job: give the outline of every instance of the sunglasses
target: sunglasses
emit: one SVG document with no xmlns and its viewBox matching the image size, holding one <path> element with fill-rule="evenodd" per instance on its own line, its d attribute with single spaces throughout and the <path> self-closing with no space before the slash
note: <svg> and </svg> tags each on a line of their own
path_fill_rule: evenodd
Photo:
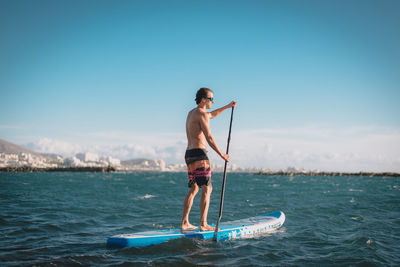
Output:
<svg viewBox="0 0 400 267">
<path fill-rule="evenodd" d="M 209 98 L 211 97 L 206 98 L 209 99 L 211 102 L 215 99 L 213 97 Z"/>
</svg>

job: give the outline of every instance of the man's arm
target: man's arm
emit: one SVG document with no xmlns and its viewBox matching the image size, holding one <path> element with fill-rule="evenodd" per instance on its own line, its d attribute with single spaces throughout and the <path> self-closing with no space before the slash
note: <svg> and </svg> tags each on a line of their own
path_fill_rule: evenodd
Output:
<svg viewBox="0 0 400 267">
<path fill-rule="evenodd" d="M 224 111 L 229 108 L 232 107 L 236 106 L 237 102 L 233 101 L 231 103 L 225 106 L 215 110 L 209 113 L 210 114 L 210 118 L 213 118 L 219 115 Z"/>
<path fill-rule="evenodd" d="M 215 150 L 218 155 L 223 159 L 226 161 L 229 161 L 229 155 L 227 154 L 222 153 L 218 146 L 217 145 L 213 136 L 211 133 L 211 131 L 209 125 L 209 113 L 202 113 L 200 119 L 200 123 L 201 129 L 207 141 L 207 142 L 213 150 Z"/>
</svg>

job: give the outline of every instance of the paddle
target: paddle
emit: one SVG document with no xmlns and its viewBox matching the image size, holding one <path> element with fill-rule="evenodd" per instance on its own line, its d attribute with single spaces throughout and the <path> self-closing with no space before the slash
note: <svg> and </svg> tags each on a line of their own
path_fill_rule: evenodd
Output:
<svg viewBox="0 0 400 267">
<path fill-rule="evenodd" d="M 213 240 L 216 241 L 218 240 L 217 237 L 219 226 L 220 221 L 222 217 L 223 204 L 224 198 L 225 185 L 226 177 L 227 161 L 225 161 L 224 171 L 222 184 L 221 197 L 220 203 L 219 216 L 216 226 Z M 231 135 L 231 131 L 232 125 L 233 115 L 234 107 L 232 107 L 231 114 L 230 124 L 228 137 L 227 144 L 226 154 L 230 153 L 229 152 L 229 147 Z"/>
</svg>

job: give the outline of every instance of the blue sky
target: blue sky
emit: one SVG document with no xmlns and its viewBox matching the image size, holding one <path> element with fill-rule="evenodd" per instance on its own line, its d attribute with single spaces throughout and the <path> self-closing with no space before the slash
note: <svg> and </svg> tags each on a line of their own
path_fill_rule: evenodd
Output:
<svg viewBox="0 0 400 267">
<path fill-rule="evenodd" d="M 194 96 L 197 89 L 206 85 L 215 91 L 215 108 L 234 99 L 239 103 L 235 112 L 232 158 L 240 165 L 268 168 L 283 168 L 287 166 L 341 170 L 400 170 L 400 46 L 400 1 L 378 1 L 0 1 L 0 114 L 0 138 L 20 144 L 28 144 L 35 149 L 70 154 L 83 150 L 93 150 L 122 157 L 144 156 L 155 157 L 162 155 L 169 162 L 180 162 L 185 147 L 184 124 L 187 111 L 194 106 Z M 212 127 L 221 147 L 225 146 L 229 115 L 228 111 L 212 122 Z"/>
</svg>

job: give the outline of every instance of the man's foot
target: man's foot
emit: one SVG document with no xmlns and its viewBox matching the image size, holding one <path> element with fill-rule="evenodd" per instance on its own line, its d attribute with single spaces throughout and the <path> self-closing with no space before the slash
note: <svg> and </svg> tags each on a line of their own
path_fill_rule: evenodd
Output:
<svg viewBox="0 0 400 267">
<path fill-rule="evenodd" d="M 197 228 L 197 227 L 189 223 L 185 223 L 187 224 L 182 224 L 181 227 L 182 230 L 185 231 L 189 231 L 196 230 Z"/>
<path fill-rule="evenodd" d="M 215 229 L 215 227 L 213 227 L 207 224 L 202 225 L 200 227 L 200 231 L 214 231 Z"/>
</svg>

